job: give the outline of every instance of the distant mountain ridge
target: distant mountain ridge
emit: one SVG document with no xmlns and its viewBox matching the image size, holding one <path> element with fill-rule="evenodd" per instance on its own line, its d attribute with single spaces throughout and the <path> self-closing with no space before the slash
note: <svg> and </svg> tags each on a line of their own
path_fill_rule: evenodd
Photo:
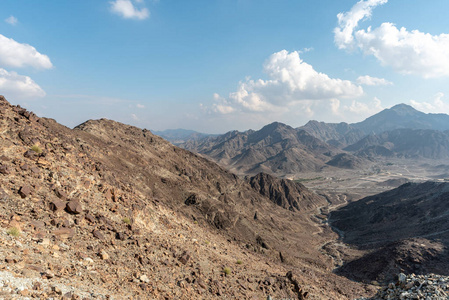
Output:
<svg viewBox="0 0 449 300">
<path fill-rule="evenodd" d="M 421 112 L 406 104 L 399 104 L 374 115 L 361 122 L 350 124 L 344 122 L 338 123 L 326 123 L 312 120 L 302 127 L 296 128 L 278 122 L 274 122 L 265 126 L 259 130 L 249 130 L 244 132 L 232 131 L 222 135 L 189 140 L 178 145 L 188 150 L 199 153 L 208 157 L 236 173 L 248 175 L 254 175 L 261 172 L 283 176 L 293 175 L 306 171 L 319 171 L 324 168 L 333 167 L 351 169 L 359 169 L 368 165 L 368 160 L 377 157 L 387 157 L 445 159 L 449 158 L 449 115 L 443 114 L 428 114 Z"/>
<path fill-rule="evenodd" d="M 428 114 L 421 112 L 406 104 L 398 104 L 389 109 L 385 109 L 361 122 L 349 124 L 344 122 L 338 123 L 327 123 L 315 121 L 310 121 L 305 125 L 300 127 L 312 135 L 322 140 L 335 146 L 350 145 L 358 141 L 365 136 L 372 134 L 378 134 L 386 131 L 390 131 L 398 129 L 428 129 L 442 131 L 449 130 L 449 115 L 445 114 Z"/>
<path fill-rule="evenodd" d="M 198 132 L 193 130 L 181 129 L 166 129 L 168 130 L 160 131 L 152 131 L 153 133 L 154 134 L 159 136 L 165 139 L 175 145 L 177 145 L 185 142 L 189 140 L 196 140 L 204 138 L 210 136 L 214 136 L 213 134 L 209 134 Z"/>
<path fill-rule="evenodd" d="M 408 158 L 419 157 L 434 159 L 445 159 L 449 158 L 449 136 L 447 131 L 444 132 L 436 130 L 424 129 L 395 129 L 397 130 L 388 131 L 373 135 L 369 135 L 354 144 L 343 149 L 347 151 L 354 152 L 356 155 L 364 157 L 369 156 L 391 156 L 395 154 Z"/>
<path fill-rule="evenodd" d="M 203 154 L 236 172 L 242 174 L 256 174 L 262 172 L 274 174 L 292 174 L 304 171 L 317 171 L 324 167 L 324 163 L 333 155 L 338 152 L 335 148 L 320 140 L 301 129 L 295 129 L 287 125 L 278 122 L 274 122 L 265 126 L 258 131 L 250 130 L 243 132 L 234 131 L 215 137 L 208 137 L 204 139 L 192 141 L 179 145 L 185 149 Z"/>
</svg>

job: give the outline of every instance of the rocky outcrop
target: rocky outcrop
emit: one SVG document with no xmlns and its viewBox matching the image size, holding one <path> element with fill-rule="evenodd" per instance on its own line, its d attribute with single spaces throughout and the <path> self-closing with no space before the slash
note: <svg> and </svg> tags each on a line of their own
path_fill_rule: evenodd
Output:
<svg viewBox="0 0 449 300">
<path fill-rule="evenodd" d="M 278 205 L 284 208 L 292 211 L 296 211 L 316 209 L 317 207 L 324 206 L 326 203 L 325 199 L 308 190 L 305 186 L 297 182 L 285 179 L 279 179 L 268 174 L 260 173 L 255 176 L 246 178 L 255 191 L 268 198 Z"/>
<path fill-rule="evenodd" d="M 400 272 L 397 276 L 397 280 L 390 283 L 382 287 L 380 291 L 373 297 L 369 298 L 360 298 L 356 300 L 370 300 L 393 299 L 419 299 L 440 300 L 449 299 L 449 276 L 442 276 L 434 274 L 419 275 L 411 274 L 407 275 Z"/>
<path fill-rule="evenodd" d="M 358 169 L 366 165 L 366 162 L 362 159 L 353 155 L 345 153 L 341 153 L 334 156 L 331 160 L 326 163 L 328 165 L 340 168 L 349 169 Z"/>
</svg>

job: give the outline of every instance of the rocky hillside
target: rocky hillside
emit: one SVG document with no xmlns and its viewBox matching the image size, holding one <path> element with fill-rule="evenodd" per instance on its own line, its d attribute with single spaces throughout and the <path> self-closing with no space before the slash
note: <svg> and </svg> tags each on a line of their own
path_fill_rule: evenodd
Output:
<svg viewBox="0 0 449 300">
<path fill-rule="evenodd" d="M 326 205 L 326 200 L 322 197 L 318 196 L 314 193 L 309 191 L 305 186 L 300 183 L 285 179 L 279 179 L 268 174 L 260 173 L 255 176 L 246 178 L 254 190 L 272 200 L 273 202 L 282 207 L 294 211 L 307 211 L 321 207 Z"/>
<path fill-rule="evenodd" d="M 300 211 L 291 211 L 276 204 L 269 198 L 256 191 L 250 184 L 206 159 L 174 146 L 148 131 L 104 119 L 86 122 L 74 129 L 67 128 L 50 119 L 41 118 L 18 106 L 12 106 L 1 96 L 0 101 L 0 219 L 0 256 L 5 258 L 0 264 L 0 292 L 2 297 L 72 298 L 125 299 L 216 299 L 278 298 L 345 299 L 372 294 L 372 287 L 361 285 L 331 273 L 333 261 L 319 249 L 321 244 L 336 237 L 327 227 L 311 219 L 308 198 L 294 198 Z"/>
<path fill-rule="evenodd" d="M 434 130 L 412 129 L 396 129 L 398 130 L 389 131 L 374 135 L 370 135 L 362 139 L 358 142 L 345 148 L 345 150 L 355 153 L 355 155 L 363 157 L 380 156 L 384 156 L 389 157 L 393 156 L 409 158 L 417 158 L 444 159 L 449 158 L 449 135 L 445 132 Z"/>
<path fill-rule="evenodd" d="M 366 160 L 360 158 L 350 154 L 346 153 L 341 153 L 336 155 L 331 159 L 331 160 L 327 162 L 328 165 L 346 169 L 357 169 L 361 168 L 366 165 Z"/>
<path fill-rule="evenodd" d="M 348 262 L 340 268 L 339 273 L 357 280 L 375 280 L 381 282 L 391 279 L 391 274 L 396 274 L 400 272 L 420 274 L 435 273 L 442 275 L 449 275 L 449 255 L 446 249 L 449 245 L 449 220 L 447 216 L 449 212 L 449 184 L 445 183 L 425 182 L 427 183 L 407 183 L 395 189 L 351 203 L 344 207 L 331 213 L 330 223 L 340 232 L 344 242 L 353 245 L 362 250 L 369 250 L 365 255 L 355 260 Z"/>
<path fill-rule="evenodd" d="M 305 130 L 315 137 L 334 146 L 342 148 L 356 143 L 368 135 L 378 135 L 384 132 L 393 131 L 399 129 L 417 129 L 443 131 L 449 130 L 449 115 L 445 114 L 428 114 L 421 112 L 406 104 L 398 104 L 389 109 L 385 109 L 361 122 L 349 124 L 345 123 L 327 123 L 315 121 L 310 121 L 305 125 L 300 128 Z"/>
<path fill-rule="evenodd" d="M 339 123 L 330 123 L 320 122 L 312 120 L 305 125 L 299 128 L 306 131 L 310 134 L 319 139 L 336 147 L 343 147 L 355 143 L 365 136 L 367 135 L 362 131 L 345 122 Z"/>
<path fill-rule="evenodd" d="M 336 149 L 314 137 L 305 131 L 300 129 L 295 129 L 287 125 L 281 123 L 275 122 L 264 127 L 257 131 L 250 130 L 242 133 L 235 131 L 216 137 L 211 137 L 198 141 L 191 141 L 180 146 L 191 151 L 199 153 L 208 157 L 229 169 L 233 172 L 240 174 L 256 174 L 261 172 L 280 175 L 293 174 L 304 171 L 319 171 Z"/>
<path fill-rule="evenodd" d="M 361 122 L 352 124 L 350 125 L 355 128 L 362 131 L 366 134 L 374 134 L 392 130 L 405 128 L 412 129 L 428 129 L 442 131 L 449 130 L 449 115 L 445 114 L 428 114 L 421 112 L 406 104 L 399 104 L 387 109 L 385 109 Z"/>
</svg>

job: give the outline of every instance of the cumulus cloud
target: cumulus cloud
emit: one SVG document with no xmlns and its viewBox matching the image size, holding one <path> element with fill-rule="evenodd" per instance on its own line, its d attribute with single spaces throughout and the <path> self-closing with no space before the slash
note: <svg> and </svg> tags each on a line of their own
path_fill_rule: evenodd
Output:
<svg viewBox="0 0 449 300">
<path fill-rule="evenodd" d="M 213 112 L 221 114 L 228 114 L 234 112 L 235 110 L 225 98 L 221 97 L 220 96 L 219 94 L 215 93 L 214 96 L 214 102 L 215 102 L 212 107 Z"/>
<path fill-rule="evenodd" d="M 419 102 L 414 100 L 410 100 L 410 104 L 416 109 L 427 113 L 449 113 L 449 104 L 443 101 L 444 93 L 440 92 L 436 94 L 435 94 L 432 100 L 431 101 L 427 101 Z"/>
<path fill-rule="evenodd" d="M 352 101 L 350 105 L 346 105 L 343 107 L 343 111 L 349 112 L 349 113 L 367 116 L 375 114 L 384 109 L 379 98 L 375 97 L 374 98 L 371 102 L 367 103 L 360 102 L 355 100 Z"/>
<path fill-rule="evenodd" d="M 353 6 L 349 12 L 341 13 L 337 14 L 338 22 L 339 26 L 334 29 L 334 35 L 335 42 L 340 49 L 353 49 L 356 44 L 353 34 L 355 29 L 358 25 L 359 21 L 363 20 L 367 18 L 371 17 L 372 11 L 376 6 L 381 5 L 387 3 L 388 0 L 361 0 Z"/>
<path fill-rule="evenodd" d="M 146 108 L 145 107 L 145 105 L 141 104 L 136 104 L 136 107 L 140 109 Z"/>
<path fill-rule="evenodd" d="M 143 20 L 149 18 L 150 14 L 149 10 L 145 7 L 142 7 L 144 4 L 144 0 L 135 0 L 133 1 L 141 7 L 137 8 L 131 0 L 116 0 L 110 2 L 110 8 L 112 12 L 126 19 L 130 19 Z"/>
<path fill-rule="evenodd" d="M 11 16 L 5 19 L 5 22 L 11 25 L 16 25 L 18 23 L 18 19 L 15 17 L 11 15 Z"/>
<path fill-rule="evenodd" d="M 316 71 L 313 67 L 302 60 L 299 51 L 290 52 L 283 50 L 271 55 L 264 65 L 264 71 L 270 79 L 266 80 L 261 79 L 255 80 L 248 78 L 244 81 L 239 83 L 237 91 L 230 93 L 227 99 L 223 98 L 218 95 L 213 96 L 218 103 L 214 107 L 214 112 L 229 113 L 238 110 L 257 112 L 285 110 L 286 106 L 292 105 L 306 101 L 316 101 L 343 98 L 352 98 L 357 97 L 363 94 L 363 89 L 359 86 L 347 80 L 337 79 L 331 78 L 326 74 Z"/>
<path fill-rule="evenodd" d="M 53 67 L 53 66 L 48 56 L 40 53 L 33 47 L 31 45 L 19 43 L 12 39 L 6 37 L 0 34 L 0 66 L 19 67 L 32 67 L 36 69 L 49 69 Z"/>
<path fill-rule="evenodd" d="M 393 83 L 383 78 L 379 78 L 368 76 L 370 75 L 367 75 L 363 76 L 359 76 L 356 81 L 359 85 L 375 86 L 382 85 L 393 85 Z"/>
<path fill-rule="evenodd" d="M 16 72 L 8 72 L 7 70 L 0 68 L 0 94 L 4 94 L 7 98 L 16 99 L 30 99 L 44 97 L 46 94 L 39 85 L 34 82 L 30 77 L 17 74 Z"/>
<path fill-rule="evenodd" d="M 359 49 L 366 55 L 373 55 L 384 66 L 388 66 L 399 73 L 406 74 L 413 74 L 428 78 L 449 76 L 449 34 L 432 35 L 415 30 L 410 31 L 403 27 L 399 28 L 394 24 L 387 22 L 374 29 L 371 28 L 356 30 L 360 22 L 370 17 L 373 9 L 379 5 L 387 3 L 388 0 L 363 0 L 355 4 L 349 12 L 337 14 L 339 26 L 334 29 L 334 39 L 337 46 L 341 49 L 352 50 Z"/>
</svg>

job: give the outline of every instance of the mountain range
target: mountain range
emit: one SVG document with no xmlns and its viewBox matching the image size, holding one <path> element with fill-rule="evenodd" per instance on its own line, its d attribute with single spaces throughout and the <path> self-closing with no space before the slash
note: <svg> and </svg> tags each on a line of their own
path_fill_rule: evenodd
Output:
<svg viewBox="0 0 449 300">
<path fill-rule="evenodd" d="M 249 130 L 244 132 L 232 131 L 222 135 L 190 140 L 179 146 L 207 157 L 238 174 L 254 174 L 262 172 L 284 176 L 306 171 L 320 171 L 330 166 L 356 169 L 367 165 L 367 161 L 380 157 L 445 159 L 449 157 L 449 115 L 443 114 L 425 114 L 406 104 L 400 104 L 384 110 L 358 123 L 327 123 L 315 121 L 310 121 L 304 126 L 296 128 L 277 122 L 272 123 L 257 131 Z"/>
<path fill-rule="evenodd" d="M 160 131 L 152 131 L 152 133 L 161 137 L 175 145 L 177 145 L 186 142 L 190 140 L 196 140 L 204 138 L 210 136 L 214 136 L 211 134 L 201 133 L 193 130 L 181 129 L 166 129 L 168 130 Z"/>
</svg>

